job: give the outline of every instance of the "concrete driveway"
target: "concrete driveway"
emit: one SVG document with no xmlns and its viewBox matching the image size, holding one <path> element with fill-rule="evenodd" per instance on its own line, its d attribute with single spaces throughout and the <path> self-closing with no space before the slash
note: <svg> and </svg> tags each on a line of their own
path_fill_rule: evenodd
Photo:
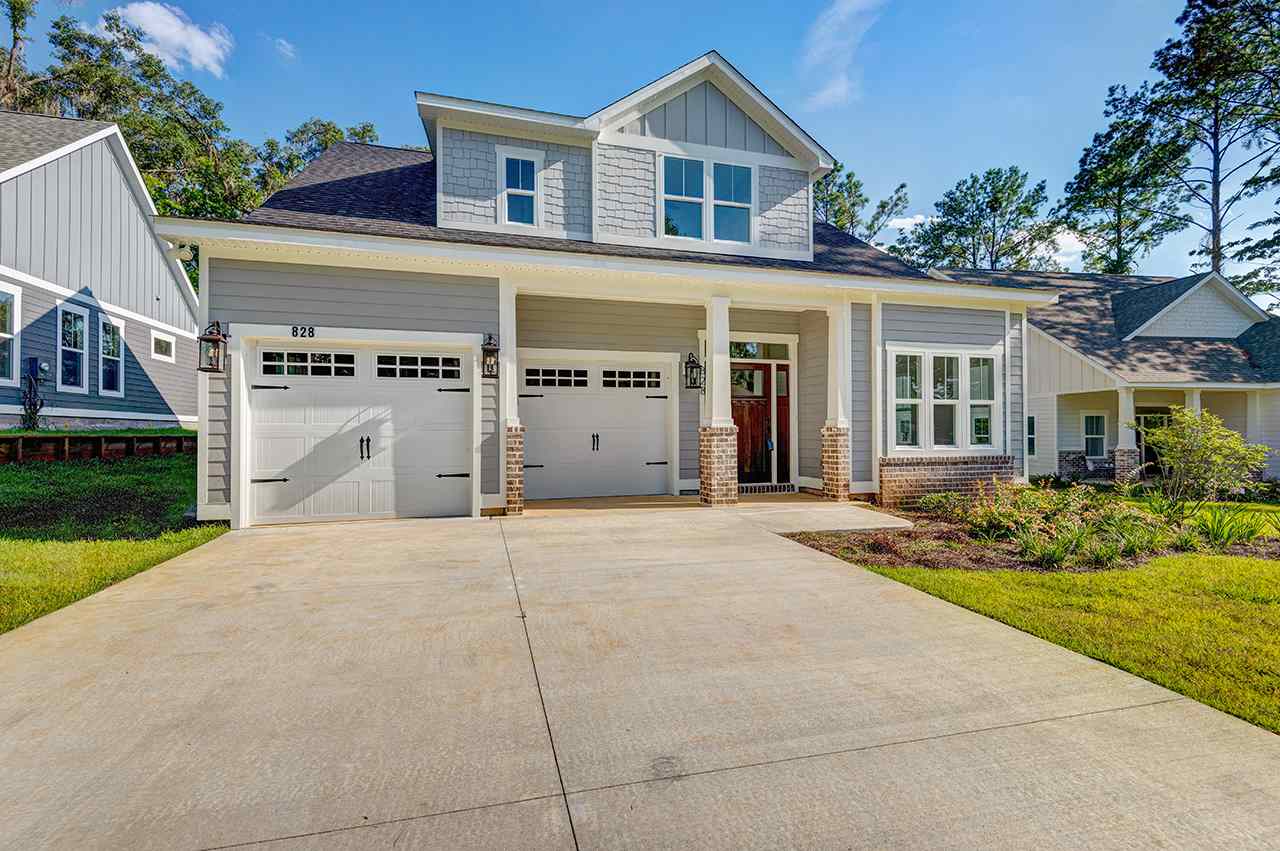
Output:
<svg viewBox="0 0 1280 851">
<path fill-rule="evenodd" d="M 0 848 L 207 848 L 263 844 L 264 848 L 519 848 L 1186 847 L 1280 846 L 1280 738 L 1103 665 L 775 536 L 765 509 L 596 512 L 481 521 L 411 521 L 238 532 L 0 638 Z M 854 513 L 806 519 L 836 525 Z M 775 511 L 783 528 L 800 519 Z"/>
</svg>

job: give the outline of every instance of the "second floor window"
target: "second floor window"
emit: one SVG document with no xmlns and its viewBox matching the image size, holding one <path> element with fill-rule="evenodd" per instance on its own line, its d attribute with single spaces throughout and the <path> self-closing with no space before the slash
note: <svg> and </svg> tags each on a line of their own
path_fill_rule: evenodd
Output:
<svg viewBox="0 0 1280 851">
<path fill-rule="evenodd" d="M 752 190 L 752 176 L 750 167 L 715 163 L 713 169 L 714 205 L 714 238 L 718 240 L 747 243 L 751 241 L 750 227 Z"/>
<path fill-rule="evenodd" d="M 534 160 L 507 157 L 505 162 L 506 212 L 506 222 L 530 225 L 535 225 L 536 170 Z"/>
<path fill-rule="evenodd" d="M 664 235 L 699 239 L 703 237 L 704 161 L 669 156 L 664 158 L 663 184 L 664 206 Z"/>
</svg>

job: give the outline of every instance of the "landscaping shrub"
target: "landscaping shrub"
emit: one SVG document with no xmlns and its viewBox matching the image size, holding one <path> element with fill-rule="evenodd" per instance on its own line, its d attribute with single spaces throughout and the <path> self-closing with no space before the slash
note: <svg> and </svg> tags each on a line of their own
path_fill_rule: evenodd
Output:
<svg viewBox="0 0 1280 851">
<path fill-rule="evenodd" d="M 1207 411 L 1196 413 L 1174 405 L 1168 425 L 1145 429 L 1143 434 L 1146 445 L 1155 450 L 1160 460 L 1160 485 L 1164 498 L 1171 503 L 1167 515 L 1181 523 L 1199 514 L 1207 503 L 1230 496 L 1243 496 L 1265 466 L 1269 451 L 1266 446 L 1247 443 L 1241 434 L 1227 427 L 1219 417 Z"/>
<path fill-rule="evenodd" d="M 1235 505 L 1219 505 L 1205 509 L 1197 519 L 1196 525 L 1200 533 L 1209 546 L 1217 550 L 1224 550 L 1234 545 L 1250 543 L 1260 537 L 1264 530 L 1264 522 L 1262 518 Z"/>
<path fill-rule="evenodd" d="M 1175 532 L 1170 544 L 1172 549 L 1182 552 L 1201 552 L 1205 547 L 1205 542 L 1199 531 L 1193 527 L 1187 526 L 1179 529 Z"/>
</svg>

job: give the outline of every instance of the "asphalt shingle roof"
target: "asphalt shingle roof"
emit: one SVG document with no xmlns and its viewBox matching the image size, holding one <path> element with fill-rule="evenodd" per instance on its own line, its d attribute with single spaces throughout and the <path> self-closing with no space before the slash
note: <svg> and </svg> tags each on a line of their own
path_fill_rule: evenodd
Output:
<svg viewBox="0 0 1280 851">
<path fill-rule="evenodd" d="M 1060 299 L 1054 304 L 1029 310 L 1030 323 L 1129 381 L 1146 383 L 1169 382 L 1280 382 L 1280 318 L 1253 327 L 1238 339 L 1139 337 L 1127 342 L 1123 338 L 1204 279 L 1208 273 L 1179 278 L 1038 272 L 996 272 L 946 269 L 945 274 L 955 280 L 969 282 L 991 278 L 1014 280 L 1058 289 Z"/>
<path fill-rule="evenodd" d="M 435 193 L 435 165 L 432 153 L 344 142 L 329 149 L 242 221 L 253 224 L 326 230 L 347 233 L 645 259 L 931 281 L 931 277 L 876 247 L 825 224 L 814 223 L 814 258 L 813 262 L 615 245 L 549 237 L 480 232 L 437 226 L 433 201 Z M 982 282 L 987 285 L 1023 288 L 1027 285 Z"/>
<path fill-rule="evenodd" d="M 0 110 L 0 173 L 70 144 L 111 126 L 108 122 L 61 118 L 52 116 L 22 113 Z"/>
</svg>

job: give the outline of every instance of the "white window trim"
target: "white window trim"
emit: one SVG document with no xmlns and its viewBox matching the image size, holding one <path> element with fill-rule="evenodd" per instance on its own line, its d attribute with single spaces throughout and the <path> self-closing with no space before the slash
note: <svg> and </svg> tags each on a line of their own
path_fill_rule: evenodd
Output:
<svg viewBox="0 0 1280 851">
<path fill-rule="evenodd" d="M 1026 422 L 1024 428 L 1024 433 L 1026 441 L 1024 449 L 1027 457 L 1038 457 L 1038 426 L 1037 415 L 1026 415 Z"/>
<path fill-rule="evenodd" d="M 960 448 L 963 444 L 962 436 L 967 435 L 968 417 L 968 409 L 962 407 L 966 392 L 964 374 L 967 363 L 964 355 L 940 352 L 927 355 L 928 373 L 921 378 L 928 383 L 928 393 L 932 398 L 934 383 L 934 375 L 933 370 L 938 360 L 953 359 L 957 362 L 957 388 L 959 392 L 955 399 L 931 398 L 929 413 L 932 427 L 937 406 L 948 406 L 953 408 L 955 442 L 942 444 L 935 443 L 936 434 L 931 431 L 929 437 L 931 447 L 952 450 Z M 960 415 L 962 409 L 967 413 L 962 424 Z"/>
<path fill-rule="evenodd" d="M 8 334 L 0 330 L 0 340 L 12 340 L 11 376 L 0 375 L 0 387 L 19 387 L 22 369 L 21 360 L 22 299 L 22 289 L 17 286 L 0 281 L 0 292 L 13 296 L 13 334 Z"/>
<path fill-rule="evenodd" d="M 124 336 L 125 324 L 123 320 L 105 313 L 98 313 L 99 320 L 97 325 L 98 339 L 98 395 L 103 397 L 118 398 L 125 398 L 125 345 Z M 104 389 L 103 381 L 105 356 L 104 352 L 102 331 L 104 325 L 110 325 L 116 328 L 120 337 L 119 368 L 118 372 L 119 380 L 119 391 L 109 391 Z"/>
<path fill-rule="evenodd" d="M 890 345 L 885 347 L 885 379 L 889 384 L 885 409 L 885 426 L 888 436 L 888 455 L 893 456 L 950 456 L 999 455 L 1005 452 L 1005 435 L 1002 426 L 1006 401 L 1000 377 L 1003 373 L 1003 353 L 1000 347 L 951 346 L 937 349 L 915 346 Z M 960 361 L 960 398 L 954 402 L 958 407 L 955 445 L 941 446 L 933 444 L 933 361 L 934 357 L 958 357 Z M 896 382 L 896 359 L 898 355 L 921 356 L 921 399 L 898 399 Z M 972 399 L 969 375 L 971 358 L 991 358 L 996 379 L 993 387 L 996 398 L 990 401 Z M 919 446 L 898 445 L 896 435 L 896 406 L 900 404 L 919 404 Z M 971 410 L 973 404 L 992 406 L 992 443 L 988 445 L 972 445 L 970 432 Z M 937 404 L 952 404 L 951 400 L 939 400 Z"/>
<path fill-rule="evenodd" d="M 349 382 L 362 376 L 361 353 L 347 347 L 334 347 L 264 344 L 257 347 L 256 355 L 258 376 L 265 380 L 278 381 L 285 379 L 307 383 Z M 310 374 L 310 363 L 308 358 L 308 375 L 287 374 L 287 353 L 285 361 L 280 363 L 286 366 L 285 374 L 281 375 L 265 373 L 265 355 L 267 351 L 319 353 L 334 355 L 341 354 L 354 356 L 354 374 L 349 376 L 330 375 L 326 376 L 314 376 Z"/>
<path fill-rule="evenodd" d="M 56 313 L 57 356 L 56 373 L 56 390 L 60 393 L 88 394 L 88 356 L 89 344 L 92 328 L 89 309 L 67 302 L 58 302 Z M 84 325 L 84 346 L 81 350 L 69 349 L 65 350 L 80 353 L 82 357 L 81 375 L 83 382 L 82 386 L 69 385 L 62 383 L 62 358 L 64 350 L 62 329 L 63 313 L 72 313 L 82 317 Z"/>
<path fill-rule="evenodd" d="M 496 224 L 519 231 L 544 230 L 544 177 L 546 152 L 538 149 L 531 149 L 500 145 L 495 145 L 495 184 L 497 191 Z M 509 191 L 506 185 L 506 162 L 509 158 L 533 161 L 535 176 L 534 181 L 535 187 L 532 193 L 516 189 L 516 194 L 525 195 L 532 194 L 534 201 L 534 224 L 508 221 L 507 216 L 507 200 Z"/>
<path fill-rule="evenodd" d="M 150 336 L 150 353 L 151 359 L 160 361 L 172 364 L 176 363 L 176 338 L 172 335 L 152 329 Z M 156 354 L 155 349 L 155 339 L 167 340 L 170 343 L 172 355 L 166 356 Z"/>
<path fill-rule="evenodd" d="M 1080 420 L 1081 448 L 1087 460 L 1103 460 L 1107 457 L 1109 428 L 1109 417 L 1107 411 L 1081 411 Z M 1093 456 L 1088 454 L 1088 440 L 1090 436 L 1086 431 L 1087 417 L 1101 417 L 1103 421 L 1103 430 L 1101 436 L 1103 443 L 1103 451 L 1101 455 Z M 1096 439 L 1099 435 L 1093 435 Z"/>
<path fill-rule="evenodd" d="M 721 151 L 715 157 L 677 153 L 661 153 L 656 156 L 656 174 L 655 233 L 659 242 L 697 244 L 704 250 L 709 246 L 716 246 L 723 250 L 754 248 L 757 240 L 758 181 L 759 170 L 757 166 L 731 157 L 724 157 Z M 701 161 L 703 165 L 703 194 L 701 198 L 667 193 L 665 187 L 665 161 L 667 157 Z M 715 164 L 748 168 L 751 173 L 752 198 L 749 206 L 734 202 L 717 202 L 714 197 L 714 168 Z M 702 238 L 669 235 L 665 233 L 665 204 L 667 200 L 682 201 L 701 204 Z M 714 238 L 714 209 L 717 203 L 728 206 L 745 207 L 749 210 L 749 241 L 721 240 Z"/>
<path fill-rule="evenodd" d="M 756 240 L 756 208 L 758 192 L 758 169 L 753 166 L 732 162 L 717 160 L 710 163 L 708 184 L 711 188 L 711 209 L 709 218 L 711 227 L 709 234 L 710 240 L 717 244 L 731 246 L 753 246 Z M 719 201 L 714 198 L 714 169 L 716 165 L 747 168 L 750 174 L 751 200 L 745 204 L 733 201 Z M 717 239 L 714 234 L 715 218 L 715 209 L 718 205 L 748 210 L 748 239 L 744 241 Z"/>
</svg>

